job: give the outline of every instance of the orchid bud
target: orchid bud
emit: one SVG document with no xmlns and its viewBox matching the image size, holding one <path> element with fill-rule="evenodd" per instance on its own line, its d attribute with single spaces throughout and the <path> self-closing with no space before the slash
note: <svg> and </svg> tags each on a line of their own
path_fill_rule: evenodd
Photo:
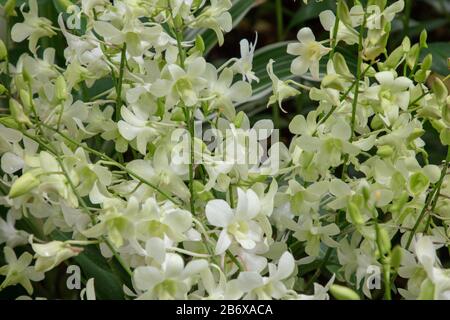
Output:
<svg viewBox="0 0 450 320">
<path fill-rule="evenodd" d="M 234 123 L 236 127 L 236 128 L 240 128 L 244 119 L 245 113 L 241 111 L 236 115 L 234 122 Z"/>
<path fill-rule="evenodd" d="M 422 136 L 425 132 L 425 130 L 421 128 L 415 128 L 412 133 L 408 136 L 408 141 L 413 141 Z"/>
<path fill-rule="evenodd" d="M 409 51 L 411 47 L 411 43 L 409 38 L 407 37 L 405 37 L 402 42 L 401 46 L 402 46 L 404 52 L 408 52 Z"/>
<path fill-rule="evenodd" d="M 33 171 L 29 171 L 25 173 L 15 181 L 11 187 L 10 191 L 8 195 L 11 198 L 15 198 L 23 195 L 27 193 L 39 185 L 40 183 L 39 179 L 37 177 L 37 172 L 39 171 L 34 170 Z"/>
<path fill-rule="evenodd" d="M 440 103 L 445 103 L 448 96 L 448 90 L 445 84 L 440 79 L 436 77 L 432 85 L 432 89 L 434 94 L 435 94 L 436 98 L 439 102 Z"/>
<path fill-rule="evenodd" d="M 333 56 L 333 65 L 335 69 L 336 73 L 341 75 L 346 76 L 352 77 L 352 75 L 349 69 L 345 59 L 343 55 L 339 53 L 335 53 Z"/>
<path fill-rule="evenodd" d="M 360 211 L 358 207 L 352 202 L 351 201 L 348 205 L 348 212 L 351 218 L 353 223 L 357 225 L 361 225 L 364 224 L 364 220 L 363 219 Z"/>
<path fill-rule="evenodd" d="M 428 187 L 430 182 L 428 177 L 421 172 L 414 172 L 416 173 L 412 174 L 409 180 L 410 188 L 411 192 L 415 195 L 418 195 L 425 191 Z"/>
<path fill-rule="evenodd" d="M 5 60 L 8 54 L 7 49 L 4 42 L 0 39 L 0 61 L 1 61 Z"/>
<path fill-rule="evenodd" d="M 450 145 L 450 128 L 446 127 L 440 133 L 440 139 L 443 145 Z"/>
<path fill-rule="evenodd" d="M 16 121 L 21 124 L 25 124 L 26 125 L 31 126 L 32 124 L 30 120 L 26 114 L 24 112 L 22 105 L 16 100 L 12 98 L 9 101 L 9 106 L 11 114 Z"/>
<path fill-rule="evenodd" d="M 8 91 L 4 85 L 0 84 L 0 95 L 4 95 L 3 94 Z"/>
<path fill-rule="evenodd" d="M 4 12 L 6 17 L 10 17 L 17 16 L 17 14 L 15 10 L 16 4 L 16 0 L 8 0 L 4 6 L 3 5 Z"/>
<path fill-rule="evenodd" d="M 422 64 L 421 69 L 425 70 L 429 70 L 431 68 L 433 59 L 431 58 L 433 58 L 432 54 L 427 54 L 422 62 Z"/>
<path fill-rule="evenodd" d="M 383 146 L 379 146 L 377 151 L 377 155 L 381 157 L 382 158 L 386 158 L 392 156 L 393 152 L 394 154 L 394 150 L 391 146 L 387 145 L 381 145 Z"/>
<path fill-rule="evenodd" d="M 56 99 L 60 102 L 62 102 L 66 100 L 68 95 L 67 91 L 67 87 L 66 82 L 63 76 L 61 75 L 56 79 L 55 86 L 55 95 Z"/>
<path fill-rule="evenodd" d="M 29 92 L 27 90 L 21 89 L 19 93 L 20 99 L 25 110 L 28 112 L 32 109 L 31 100 Z"/>
<path fill-rule="evenodd" d="M 346 3 L 346 1 L 340 0 L 338 1 L 337 10 L 337 14 L 340 20 L 346 25 L 350 26 L 352 25 L 352 21 L 350 15 L 349 9 Z"/>
<path fill-rule="evenodd" d="M 418 299 L 419 300 L 433 300 L 434 298 L 435 290 L 435 286 L 431 280 L 427 278 L 422 283 L 420 289 L 420 293 Z"/>
<path fill-rule="evenodd" d="M 427 32 L 425 28 L 421 33 L 420 35 L 420 39 L 419 41 L 420 47 L 421 49 L 426 48 L 428 48 L 426 41 L 427 41 Z"/>
<path fill-rule="evenodd" d="M 36 262 L 35 266 L 35 270 L 39 272 L 46 272 L 52 269 L 57 266 L 62 262 L 70 258 L 79 254 L 83 249 L 78 247 L 73 247 L 66 243 L 59 241 L 54 241 L 44 244 L 32 243 L 32 247 L 36 254 L 35 253 Z"/>
<path fill-rule="evenodd" d="M 344 91 L 345 89 L 345 87 L 338 74 L 329 74 L 325 76 L 322 81 L 322 86 L 325 88 L 329 88 L 334 89 L 340 91 Z"/>
<path fill-rule="evenodd" d="M 442 117 L 445 122 L 449 125 L 450 125 L 450 97 L 448 98 L 447 99 L 447 103 L 442 106 Z"/>
<path fill-rule="evenodd" d="M 403 57 L 404 55 L 404 50 L 403 46 L 399 46 L 390 54 L 383 65 L 385 68 L 386 69 L 395 69 L 398 64 Z"/>
<path fill-rule="evenodd" d="M 203 53 L 205 50 L 205 44 L 203 39 L 201 35 L 197 35 L 195 42 L 195 48 L 201 53 Z"/>
<path fill-rule="evenodd" d="M 379 234 L 380 249 L 382 254 L 384 255 L 388 254 L 391 250 L 391 241 L 388 233 L 385 228 L 379 227 Z"/>
<path fill-rule="evenodd" d="M 360 300 L 358 293 L 351 289 L 340 285 L 333 284 L 330 288 L 330 293 L 338 300 Z"/>
<path fill-rule="evenodd" d="M 406 59 L 407 64 L 410 69 L 412 69 L 414 66 L 418 58 L 419 51 L 420 49 L 418 44 L 414 44 L 408 52 Z"/>
<path fill-rule="evenodd" d="M 397 270 L 399 267 L 401 263 L 402 259 L 402 251 L 401 247 L 397 245 L 398 246 L 395 246 L 391 252 L 391 256 L 390 261 L 391 267 L 395 270 Z"/>
<path fill-rule="evenodd" d="M 181 122 L 186 120 L 185 115 L 182 109 L 181 108 L 177 108 L 173 113 L 172 111 L 171 120 L 173 121 L 177 121 Z"/>
</svg>

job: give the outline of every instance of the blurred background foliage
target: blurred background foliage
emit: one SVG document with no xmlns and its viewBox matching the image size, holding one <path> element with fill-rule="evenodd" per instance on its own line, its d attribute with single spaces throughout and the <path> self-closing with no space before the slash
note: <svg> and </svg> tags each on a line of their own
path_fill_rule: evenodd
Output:
<svg viewBox="0 0 450 320">
<path fill-rule="evenodd" d="M 225 44 L 221 47 L 217 47 L 214 34 L 208 31 L 200 32 L 205 40 L 209 60 L 216 64 L 240 55 L 239 41 L 244 38 L 253 43 L 257 35 L 258 41 L 254 61 L 254 70 L 260 79 L 260 83 L 254 83 L 254 99 L 238 106 L 238 110 L 244 110 L 253 122 L 263 118 L 272 118 L 281 130 L 281 136 L 285 143 L 290 143 L 290 134 L 287 128 L 289 122 L 297 113 L 306 114 L 316 107 L 316 103 L 311 101 L 306 93 L 296 99 L 285 102 L 284 108 L 289 113 L 284 113 L 276 108 L 267 108 L 267 95 L 272 85 L 266 71 L 266 66 L 270 58 L 275 60 L 274 71 L 281 78 L 286 79 L 290 77 L 290 65 L 293 57 L 286 53 L 287 43 L 296 39 L 297 30 L 305 26 L 310 27 L 318 39 L 322 40 L 328 37 L 328 32 L 324 31 L 318 19 L 319 12 L 329 9 L 335 10 L 336 0 L 325 0 L 318 2 L 310 0 L 308 6 L 300 0 L 232 0 L 233 6 L 231 10 L 234 20 L 235 29 L 225 36 Z M 426 29 L 428 33 L 428 48 L 424 55 L 430 51 L 433 55 L 433 73 L 431 77 L 444 77 L 449 73 L 448 62 L 450 54 L 450 0 L 405 0 L 405 11 L 393 20 L 391 36 L 387 50 L 395 49 L 406 35 L 414 42 L 418 41 L 421 30 Z M 120 268 L 110 261 L 106 261 L 94 246 L 90 246 L 86 253 L 77 257 L 75 263 L 81 266 L 83 274 L 83 282 L 92 277 L 96 277 L 96 290 L 98 298 L 123 298 L 121 284 L 124 280 L 128 281 Z M 66 289 L 67 265 L 63 264 L 46 274 L 46 279 L 35 286 L 35 295 L 49 297 L 69 299 L 77 298 L 79 292 Z M 28 42 L 12 43 L 9 36 L 9 30 L 14 23 L 23 20 L 19 8 L 27 0 L 16 0 L 16 16 L 7 21 L 0 11 L 0 37 L 8 44 L 11 63 L 15 64 L 19 57 L 28 51 Z M 48 18 L 56 25 L 59 14 L 65 11 L 68 0 L 39 0 L 39 14 Z M 431 163 L 440 163 L 445 156 L 445 150 L 441 147 L 438 136 L 431 126 L 427 126 L 426 141 Z M 65 38 L 60 35 L 40 40 L 39 55 L 45 48 L 52 47 L 56 49 L 56 63 L 63 67 L 65 63 L 64 58 Z M 87 101 L 98 92 L 111 85 L 111 79 L 104 79 L 93 87 L 74 94 L 80 99 Z M 356 48 L 339 48 L 337 49 L 345 56 L 350 67 L 356 67 Z M 23 289 L 17 286 L 8 288 L 0 293 L 0 299 L 10 298 L 25 293 Z M 302 269 L 302 275 L 315 270 L 318 266 L 313 263 Z M 31 233 L 32 228 L 20 221 L 18 226 Z M 305 77 L 299 80 L 313 86 L 318 84 Z M 197 33 L 186 33 L 186 39 L 194 39 Z M 53 239 L 64 239 L 65 234 L 54 234 Z M 5 109 L 6 101 L 2 98 L 0 105 Z M 4 217 L 6 210 L 0 207 L 0 214 Z M 2 255 L 0 255 L 0 266 L 4 264 Z M 0 76 L 0 82 L 4 82 L 6 78 Z M 326 62 L 322 59 L 322 71 Z M 7 0 L 0 0 L 2 6 Z M 395 1 L 388 0 L 388 4 Z"/>
</svg>

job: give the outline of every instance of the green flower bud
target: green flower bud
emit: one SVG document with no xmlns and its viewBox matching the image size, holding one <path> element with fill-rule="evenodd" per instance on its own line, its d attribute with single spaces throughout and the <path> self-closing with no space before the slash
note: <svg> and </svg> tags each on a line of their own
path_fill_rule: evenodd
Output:
<svg viewBox="0 0 450 320">
<path fill-rule="evenodd" d="M 417 195 L 423 192 L 428 188 L 429 184 L 429 178 L 421 172 L 417 172 L 411 175 L 409 183 L 411 192 L 415 195 Z"/>
<path fill-rule="evenodd" d="M 7 93 L 7 90 L 5 86 L 1 84 L 0 85 L 0 95 L 3 95 L 6 91 Z"/>
<path fill-rule="evenodd" d="M 351 289 L 340 285 L 333 284 L 330 288 L 330 293 L 338 300 L 360 300 L 358 293 Z"/>
<path fill-rule="evenodd" d="M 352 77 L 352 74 L 349 69 L 345 59 L 343 55 L 339 53 L 335 53 L 333 56 L 333 63 L 336 73 L 341 75 L 346 76 Z"/>
<path fill-rule="evenodd" d="M 422 136 L 425 132 L 425 130 L 421 128 L 415 128 L 411 134 L 409 135 L 408 140 L 409 141 L 413 141 L 418 138 Z"/>
<path fill-rule="evenodd" d="M 449 98 L 447 103 L 442 106 L 442 117 L 443 121 L 445 121 L 450 127 L 450 98 Z"/>
<path fill-rule="evenodd" d="M 423 70 L 425 69 L 421 69 L 417 71 L 414 76 L 414 80 L 419 83 L 424 83 L 426 80 L 429 74 L 429 71 Z"/>
<path fill-rule="evenodd" d="M 203 39 L 201 35 L 197 35 L 195 42 L 195 48 L 201 53 L 203 53 L 205 50 L 205 44 Z"/>
<path fill-rule="evenodd" d="M 352 202 L 351 201 L 348 205 L 348 212 L 351 218 L 353 223 L 356 225 L 360 225 L 364 224 L 364 220 L 363 219 L 360 211 L 357 205 Z"/>
<path fill-rule="evenodd" d="M 418 300 L 433 300 L 434 298 L 435 289 L 435 285 L 428 279 L 427 279 L 422 282 L 419 295 Z"/>
<path fill-rule="evenodd" d="M 9 106 L 11 114 L 16 121 L 21 124 L 25 124 L 26 125 L 31 126 L 32 124 L 30 120 L 26 114 L 24 112 L 22 105 L 16 100 L 12 98 L 9 101 Z"/>
<path fill-rule="evenodd" d="M 200 181 L 196 180 L 195 180 L 193 184 L 194 189 L 194 193 L 197 195 L 200 200 L 206 202 L 214 199 L 214 195 L 209 191 L 207 191 L 206 192 L 205 187 Z"/>
<path fill-rule="evenodd" d="M 30 95 L 28 91 L 23 89 L 20 89 L 19 95 L 23 106 L 24 106 L 24 109 L 28 112 L 32 109 L 31 100 L 31 99 Z"/>
<path fill-rule="evenodd" d="M 448 128 L 444 128 L 440 133 L 440 139 L 443 145 L 450 145 L 450 128 L 446 127 Z"/>
<path fill-rule="evenodd" d="M 58 241 L 54 241 L 44 244 L 32 243 L 32 247 L 36 254 L 35 255 L 36 260 L 35 267 L 36 272 L 46 272 L 54 268 L 64 261 L 79 254 L 79 253 L 83 251 L 83 248 L 70 246 L 70 244 L 64 242 Z"/>
<path fill-rule="evenodd" d="M 399 212 L 409 200 L 409 196 L 408 192 L 404 191 L 403 191 L 399 198 L 392 204 L 391 209 L 392 212 Z"/>
<path fill-rule="evenodd" d="M 348 6 L 347 7 L 346 1 L 340 0 L 338 1 L 337 10 L 337 15 L 342 22 L 346 25 L 351 26 L 352 24 Z"/>
<path fill-rule="evenodd" d="M 410 69 L 412 69 L 414 66 L 418 58 L 419 51 L 420 49 L 418 44 L 414 44 L 408 52 L 406 59 L 407 64 Z"/>
<path fill-rule="evenodd" d="M 16 129 L 20 129 L 19 125 L 15 119 L 12 119 L 14 118 L 10 116 L 6 116 L 4 117 L 0 117 L 0 124 L 2 124 L 7 127 L 10 128 Z"/>
<path fill-rule="evenodd" d="M 16 4 L 16 0 L 8 0 L 4 6 L 4 12 L 6 17 L 18 16 L 15 10 Z"/>
<path fill-rule="evenodd" d="M 380 247 L 381 245 L 381 250 L 383 255 L 388 254 L 391 250 L 391 241 L 388 233 L 385 228 L 379 227 L 379 232 L 378 232 Z"/>
<path fill-rule="evenodd" d="M 160 99 L 157 99 L 157 107 L 156 116 L 160 117 L 162 119 L 164 117 L 165 111 L 165 104 L 163 99 L 162 98 L 158 98 Z"/>
<path fill-rule="evenodd" d="M 245 113 L 242 111 L 240 111 L 236 116 L 234 122 L 235 126 L 237 127 L 235 128 L 240 128 L 244 119 Z"/>
<path fill-rule="evenodd" d="M 31 84 L 33 80 L 31 76 L 28 71 L 24 68 L 22 71 L 22 75 L 24 80 L 27 84 Z"/>
<path fill-rule="evenodd" d="M 433 82 L 432 87 L 433 92 L 435 95 L 437 100 L 441 103 L 445 103 L 447 99 L 448 95 L 448 90 L 446 86 L 440 79 L 436 77 Z"/>
<path fill-rule="evenodd" d="M 370 197 L 370 191 L 368 187 L 366 186 L 364 186 L 362 190 L 363 196 L 365 202 L 369 201 Z"/>
<path fill-rule="evenodd" d="M 11 187 L 9 194 L 8 194 L 10 198 L 15 198 L 23 195 L 27 193 L 39 185 L 40 183 L 39 179 L 36 177 L 37 173 L 35 170 L 33 171 L 29 171 L 24 174 L 16 180 L 15 181 Z"/>
<path fill-rule="evenodd" d="M 419 44 L 420 42 L 420 47 L 421 49 L 426 48 L 428 48 L 426 41 L 427 41 L 427 32 L 425 28 L 421 33 L 420 35 L 420 39 Z"/>
<path fill-rule="evenodd" d="M 329 74 L 325 76 L 322 81 L 322 85 L 324 88 L 328 88 L 335 89 L 339 91 L 344 91 L 345 89 L 345 87 L 341 80 L 339 75 L 337 74 Z"/>
<path fill-rule="evenodd" d="M 377 155 L 381 157 L 382 158 L 390 157 L 394 152 L 394 150 L 391 146 L 387 145 L 381 145 L 383 146 L 379 146 L 377 151 Z"/>
<path fill-rule="evenodd" d="M 8 54 L 7 49 L 3 41 L 0 38 L 0 61 L 1 61 L 5 60 Z"/>
<path fill-rule="evenodd" d="M 431 68 L 432 64 L 432 54 L 427 54 L 423 60 L 422 63 L 421 69 L 424 70 L 429 70 Z"/>
<path fill-rule="evenodd" d="M 66 100 L 68 95 L 67 91 L 67 87 L 66 82 L 63 76 L 61 75 L 56 79 L 55 86 L 55 95 L 56 99 L 60 102 L 62 102 Z"/>
<path fill-rule="evenodd" d="M 171 119 L 173 121 L 180 121 L 178 122 L 184 121 L 186 120 L 185 115 L 182 109 L 181 108 L 177 108 L 172 114 Z"/>
<path fill-rule="evenodd" d="M 411 43 L 409 38 L 407 37 L 405 37 L 402 42 L 402 45 L 401 45 L 404 51 L 405 52 L 409 52 L 409 51 L 411 47 Z"/>
<path fill-rule="evenodd" d="M 437 132 L 441 132 L 447 127 L 444 121 L 442 120 L 431 119 L 429 120 L 433 127 Z"/>
<path fill-rule="evenodd" d="M 383 126 L 384 124 L 382 119 L 376 114 L 371 121 L 371 126 L 373 130 L 377 130 L 383 128 Z"/>
<path fill-rule="evenodd" d="M 397 270 L 399 267 L 401 263 L 402 259 L 402 251 L 401 247 L 397 245 L 394 248 L 391 252 L 391 256 L 390 263 L 393 270 Z"/>
<path fill-rule="evenodd" d="M 403 57 L 404 55 L 404 50 L 403 46 L 399 46 L 392 52 L 386 60 L 384 64 L 385 70 L 392 69 L 396 69 L 397 65 Z"/>
</svg>

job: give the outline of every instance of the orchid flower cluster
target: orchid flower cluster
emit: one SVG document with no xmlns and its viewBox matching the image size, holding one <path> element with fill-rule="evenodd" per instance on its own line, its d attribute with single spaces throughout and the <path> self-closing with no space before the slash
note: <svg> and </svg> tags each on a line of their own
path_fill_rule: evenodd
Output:
<svg viewBox="0 0 450 320">
<path fill-rule="evenodd" d="M 425 31 L 416 45 L 407 38 L 392 53 L 386 50 L 393 18 L 404 9 L 404 0 L 386 6 L 386 0 L 369 0 L 367 7 L 358 3 L 350 9 L 345 1 L 339 0 L 336 14 L 328 10 L 320 13 L 320 21 L 330 38 L 319 42 L 308 26 L 298 31 L 298 40 L 287 45 L 287 53 L 293 57 L 290 79 L 280 79 L 272 59 L 266 66 L 273 85 L 268 102 L 282 108 L 285 100 L 305 93 L 319 105 L 305 116 L 297 114 L 288 126 L 293 137 L 289 144 L 272 143 L 264 160 L 259 155 L 259 146 L 249 142 L 254 132 L 265 132 L 265 138 L 277 130 L 270 119 L 253 123 L 237 106 L 252 98 L 252 86 L 259 81 L 251 67 L 256 44 L 242 39 L 240 56 L 217 66 L 207 61 L 202 31 L 211 29 L 220 46 L 232 27 L 231 0 L 81 0 L 78 15 L 83 27 L 73 30 L 62 13 L 56 25 L 39 15 L 37 0 L 29 0 L 20 7 L 24 20 L 11 27 L 11 39 L 16 42 L 28 40 L 30 54 L 23 54 L 13 66 L 3 42 L 0 46 L 0 71 L 11 80 L 0 86 L 2 96 L 9 104 L 8 112 L 0 117 L 1 205 L 8 208 L 7 214 L 0 216 L 0 237 L 5 263 L 0 269 L 0 290 L 19 284 L 33 298 L 33 284 L 43 280 L 48 272 L 83 255 L 87 247 L 96 246 L 106 260 L 117 262 L 129 278 L 129 284 L 123 283 L 123 297 L 131 299 L 330 299 L 329 291 L 337 299 L 402 297 L 408 299 L 450 299 L 450 270 L 443 268 L 438 255 L 450 245 L 450 177 L 448 173 L 450 153 L 441 165 L 429 164 L 424 137 L 426 123 L 439 132 L 442 145 L 450 146 L 450 102 L 446 86 L 438 79 L 428 86 L 432 56 L 420 57 L 426 45 Z M 39 49 L 40 38 L 63 35 L 67 43 L 64 68 L 55 64 L 55 48 Z M 380 269 L 379 288 L 370 288 L 370 268 Z M 87 298 L 95 298 L 96 279 L 85 279 Z M 222 138 L 216 145 L 198 132 L 207 128 Z M 345 46 L 355 49 L 356 66 L 339 49 Z M 256 154 L 257 162 L 240 161 Z M 307 77 L 314 86 L 299 83 Z"/>
</svg>

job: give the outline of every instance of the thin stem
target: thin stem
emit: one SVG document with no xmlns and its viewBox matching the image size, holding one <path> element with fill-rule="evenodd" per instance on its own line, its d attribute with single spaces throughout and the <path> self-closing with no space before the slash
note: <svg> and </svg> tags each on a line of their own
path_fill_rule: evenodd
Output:
<svg viewBox="0 0 450 320">
<path fill-rule="evenodd" d="M 438 200 L 440 196 L 440 192 L 450 161 L 450 146 L 448 147 L 447 156 L 444 165 L 442 169 L 440 178 L 429 195 L 421 212 L 410 234 L 406 245 L 406 249 L 410 249 L 409 248 L 412 242 L 414 236 L 419 226 L 427 212 L 431 203 L 432 206 L 431 211 L 434 211 Z"/>
<path fill-rule="evenodd" d="M 284 31 L 283 10 L 282 0 L 276 0 L 275 5 L 276 14 L 277 20 L 277 37 L 278 41 L 282 41 L 284 37 L 283 34 Z M 280 113 L 279 108 L 277 104 L 273 104 L 272 107 L 272 114 L 274 126 L 276 128 L 280 128 Z"/>
<path fill-rule="evenodd" d="M 125 66 L 126 60 L 126 55 L 127 45 L 125 42 L 124 44 L 121 51 L 121 59 L 120 63 L 119 76 L 117 80 L 116 87 L 116 121 L 120 121 L 120 110 L 122 106 L 123 103 L 122 98 L 122 89 L 124 73 Z"/>
<path fill-rule="evenodd" d="M 384 284 L 385 288 L 384 289 L 384 296 L 385 300 L 392 300 L 391 293 L 391 285 L 390 270 L 390 266 L 389 259 L 385 259 L 387 258 L 383 255 L 383 249 L 382 251 L 383 246 L 381 242 L 380 228 L 378 223 L 377 216 L 375 216 L 374 219 L 376 235 L 376 243 L 381 256 L 380 261 L 382 265 Z"/>
<path fill-rule="evenodd" d="M 351 130 L 350 143 L 353 142 L 355 136 L 355 132 L 356 112 L 359 94 L 359 90 L 361 75 L 362 55 L 363 37 L 363 33 L 364 27 L 366 23 L 366 14 L 364 14 L 363 22 L 361 25 L 359 35 L 358 48 L 357 71 L 357 76 L 355 81 L 355 85 L 354 96 L 352 105 L 351 126 Z M 345 177 L 347 175 L 347 171 L 349 156 L 350 155 L 346 154 L 344 161 L 342 172 L 342 177 Z"/>
<path fill-rule="evenodd" d="M 337 40 L 337 36 L 339 25 L 339 20 L 338 16 L 336 16 L 334 25 L 333 29 L 333 33 L 331 41 L 331 47 L 332 49 L 329 56 L 330 60 L 333 58 L 336 48 Z"/>
<path fill-rule="evenodd" d="M 276 6 L 277 27 L 277 33 L 278 41 L 282 41 L 283 39 L 284 24 L 283 17 L 283 9 L 282 0 L 276 0 L 275 6 Z"/>
<path fill-rule="evenodd" d="M 305 286 L 305 291 L 307 291 L 314 283 L 320 275 L 322 271 L 322 269 L 326 266 L 328 262 L 330 257 L 333 250 L 331 247 L 329 247 L 326 252 L 324 257 L 320 265 L 317 269 L 313 275 L 309 280 Z"/>
<path fill-rule="evenodd" d="M 403 23 L 403 36 L 407 36 L 409 32 L 410 19 L 412 6 L 411 5 L 411 0 L 405 0 L 405 7 Z"/>
<path fill-rule="evenodd" d="M 190 137 L 190 148 L 189 179 L 190 201 L 190 210 L 193 216 L 195 213 L 195 194 L 194 190 L 195 168 L 194 169 L 195 161 L 195 114 L 195 106 L 192 106 L 192 108 L 188 108 L 183 105 L 184 110 Z M 182 45 L 183 37 L 183 31 L 175 29 L 174 20 L 172 16 L 172 24 L 174 24 L 174 29 L 173 31 L 176 37 L 180 63 L 180 67 L 184 69 L 185 65 L 186 53 Z"/>
</svg>

